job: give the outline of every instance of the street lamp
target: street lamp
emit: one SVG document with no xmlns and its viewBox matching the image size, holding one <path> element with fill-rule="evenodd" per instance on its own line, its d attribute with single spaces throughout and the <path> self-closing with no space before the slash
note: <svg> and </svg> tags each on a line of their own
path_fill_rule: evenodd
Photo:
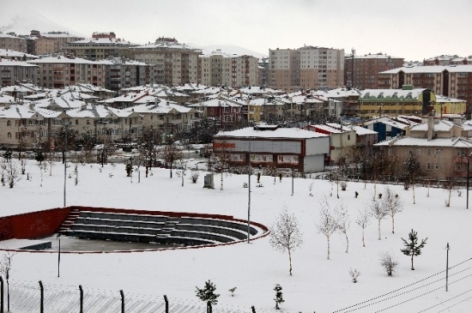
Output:
<svg viewBox="0 0 472 313">
<path fill-rule="evenodd" d="M 251 198 L 251 174 L 252 170 L 251 165 L 251 141 L 252 137 L 248 137 L 249 141 L 249 145 L 248 164 L 248 222 L 247 233 L 247 237 L 248 245 L 250 242 L 250 218 Z"/>
<path fill-rule="evenodd" d="M 63 206 L 66 207 L 66 185 L 67 167 L 67 154 L 66 156 L 67 151 L 68 131 L 69 126 L 71 125 L 71 121 L 69 119 L 65 118 L 62 123 L 65 129 L 65 136 L 64 155 L 64 177 L 63 196 Z"/>
<path fill-rule="evenodd" d="M 129 162 L 130 166 L 130 178 L 132 184 L 133 181 L 132 180 L 133 164 L 133 157 L 130 157 L 129 160 L 130 164 Z"/>
<path fill-rule="evenodd" d="M 297 171 L 297 170 L 293 168 L 291 169 L 292 173 L 292 192 L 291 196 L 295 195 L 294 194 L 294 178 L 295 174 Z"/>
<path fill-rule="evenodd" d="M 472 153 L 467 156 L 467 186 L 466 209 L 470 208 L 469 207 L 469 185 L 470 167 L 470 158 L 472 157 Z"/>
</svg>

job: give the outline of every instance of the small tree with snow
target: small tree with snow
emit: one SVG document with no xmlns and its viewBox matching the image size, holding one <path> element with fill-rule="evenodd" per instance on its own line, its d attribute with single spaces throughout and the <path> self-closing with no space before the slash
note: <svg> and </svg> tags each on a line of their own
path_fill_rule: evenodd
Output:
<svg viewBox="0 0 472 313">
<path fill-rule="evenodd" d="M 192 182 L 193 183 L 197 183 L 199 176 L 199 171 L 197 170 L 191 170 L 191 173 L 190 178 Z"/>
<path fill-rule="evenodd" d="M 349 273 L 351 277 L 353 283 L 357 283 L 357 279 L 360 275 L 362 273 L 356 269 L 354 269 L 350 268 Z"/>
<path fill-rule="evenodd" d="M 349 241 L 348 232 L 350 225 L 350 218 L 346 207 L 344 204 L 340 204 L 335 208 L 336 222 L 336 226 L 337 230 L 343 234 L 344 234 L 346 241 L 346 248 L 345 252 L 348 253 L 349 249 Z"/>
<path fill-rule="evenodd" d="M 418 239 L 417 232 L 416 232 L 412 229 L 409 235 L 408 241 L 402 238 L 401 238 L 405 246 L 405 249 L 401 249 L 402 253 L 407 256 L 411 256 L 411 270 L 414 270 L 414 266 L 413 261 L 414 257 L 417 256 L 421 255 L 422 250 L 426 244 L 428 237 L 420 241 L 422 242 L 418 244 Z"/>
<path fill-rule="evenodd" d="M 378 224 L 378 240 L 381 240 L 381 222 L 385 217 L 387 214 L 380 202 L 376 200 L 373 200 L 370 205 L 370 212 L 373 217 L 377 220 Z"/>
<path fill-rule="evenodd" d="M 379 257 L 381 265 L 386 271 L 388 275 L 388 276 L 392 276 L 398 265 L 398 263 L 393 253 L 387 252 L 381 252 Z"/>
<path fill-rule="evenodd" d="M 238 287 L 232 287 L 234 288 L 230 288 L 229 290 L 231 294 L 232 298 L 234 295 L 234 293 L 237 288 Z"/>
<path fill-rule="evenodd" d="M 10 274 L 13 266 L 12 261 L 13 263 L 13 258 L 15 254 L 11 252 L 7 252 L 3 255 L 3 259 L 1 261 L 0 269 L 0 273 L 6 278 L 7 288 L 7 304 L 8 312 L 10 312 L 10 291 L 9 286 Z"/>
<path fill-rule="evenodd" d="M 326 198 L 319 202 L 321 207 L 320 212 L 319 221 L 316 225 L 317 231 L 322 234 L 327 238 L 327 259 L 330 259 L 330 238 L 333 233 L 337 230 L 337 225 L 336 216 L 334 212 L 330 207 L 328 203 Z"/>
<path fill-rule="evenodd" d="M 286 207 L 284 205 L 284 210 L 280 214 L 275 223 L 270 229 L 270 243 L 273 248 L 283 253 L 287 251 L 289 259 L 289 269 L 290 277 L 292 274 L 292 251 L 299 247 L 303 243 L 303 239 L 302 234 L 299 228 L 299 224 L 296 218 L 293 214 L 289 214 Z"/>
<path fill-rule="evenodd" d="M 403 205 L 398 195 L 394 194 L 392 190 L 388 187 L 386 187 L 384 193 L 385 195 L 382 200 L 382 206 L 384 211 L 388 213 L 390 216 L 392 220 L 392 234 L 394 234 L 394 228 L 395 224 L 394 223 L 394 219 L 396 214 L 403 211 Z"/>
<path fill-rule="evenodd" d="M 215 293 L 216 289 L 216 285 L 209 280 L 205 282 L 205 286 L 201 289 L 197 287 L 196 288 L 196 295 L 200 300 L 205 302 L 209 302 L 214 305 L 216 305 L 218 301 L 219 300 L 217 300 L 220 295 Z"/>
<path fill-rule="evenodd" d="M 278 310 L 280 309 L 279 304 L 280 304 L 286 301 L 283 299 L 283 295 L 282 288 L 280 285 L 281 284 L 276 284 L 276 285 L 273 290 L 275 291 L 275 299 L 274 299 L 276 306 L 275 308 Z"/>
<path fill-rule="evenodd" d="M 355 221 L 355 223 L 361 227 L 362 229 L 362 239 L 363 247 L 365 247 L 365 229 L 370 223 L 370 218 L 371 214 L 368 207 L 364 209 L 359 211 Z"/>
</svg>

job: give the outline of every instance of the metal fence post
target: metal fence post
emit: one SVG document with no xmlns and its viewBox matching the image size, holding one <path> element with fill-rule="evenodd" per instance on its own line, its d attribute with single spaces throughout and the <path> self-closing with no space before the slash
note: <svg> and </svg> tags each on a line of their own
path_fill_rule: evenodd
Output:
<svg viewBox="0 0 472 313">
<path fill-rule="evenodd" d="M 125 298 L 123 290 L 120 290 L 121 300 L 122 300 L 121 311 L 123 313 L 125 313 Z"/>
<path fill-rule="evenodd" d="M 83 289 L 81 285 L 79 285 L 80 297 L 80 313 L 83 313 Z"/>
<path fill-rule="evenodd" d="M 39 280 L 40 292 L 40 313 L 44 313 L 44 287 L 42 282 L 40 281 Z"/>
<path fill-rule="evenodd" d="M 1 286 L 0 293 L 0 302 L 1 300 L 0 309 L 0 313 L 4 313 L 4 283 L 3 278 L 4 277 L 0 276 L 0 282 Z"/>
<path fill-rule="evenodd" d="M 164 295 L 165 307 L 165 312 L 168 313 L 169 313 L 169 303 L 168 299 L 166 295 Z"/>
</svg>

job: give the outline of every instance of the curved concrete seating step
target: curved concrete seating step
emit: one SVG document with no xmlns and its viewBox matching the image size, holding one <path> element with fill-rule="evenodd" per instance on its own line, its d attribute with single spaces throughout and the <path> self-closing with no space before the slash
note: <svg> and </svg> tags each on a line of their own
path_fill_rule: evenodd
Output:
<svg viewBox="0 0 472 313">
<path fill-rule="evenodd" d="M 130 242 L 153 243 L 169 245 L 179 245 L 188 246 L 216 244 L 221 243 L 213 240 L 192 237 L 188 236 L 182 237 L 160 237 L 148 235 L 144 235 L 114 232 L 106 233 L 101 232 L 87 231 L 78 230 L 73 232 L 73 236 L 84 239 L 101 240 L 106 240 L 121 241 Z"/>
<path fill-rule="evenodd" d="M 202 245 L 228 243 L 247 239 L 248 225 L 242 221 L 210 218 L 186 216 L 178 217 L 173 217 L 162 215 L 156 215 L 125 213 L 85 211 L 80 211 L 79 215 L 74 217 L 74 222 L 61 227 L 61 232 L 68 236 L 76 236 L 80 238 L 138 242 L 144 242 L 177 245 Z M 251 236 L 257 235 L 261 230 L 252 224 L 249 229 Z"/>
<path fill-rule="evenodd" d="M 235 221 L 231 221 L 215 219 L 208 219 L 188 217 L 182 217 L 181 219 L 181 223 L 188 224 L 213 225 L 225 227 L 230 228 L 234 228 L 238 229 L 247 233 L 247 223 L 242 223 Z M 255 235 L 259 232 L 258 231 L 257 229 L 251 226 L 250 229 L 250 233 L 251 235 Z"/>
</svg>

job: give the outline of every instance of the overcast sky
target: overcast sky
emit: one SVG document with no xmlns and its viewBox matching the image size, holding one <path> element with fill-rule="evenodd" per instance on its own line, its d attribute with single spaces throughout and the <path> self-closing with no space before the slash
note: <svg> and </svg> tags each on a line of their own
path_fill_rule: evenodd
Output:
<svg viewBox="0 0 472 313">
<path fill-rule="evenodd" d="M 268 49 L 283 48 L 298 48 L 304 45 L 331 47 L 345 50 L 347 56 L 353 47 L 360 54 L 381 52 L 411 60 L 418 60 L 443 54 L 472 55 L 472 42 L 469 35 L 472 28 L 472 0 L 439 1 L 435 0 L 288 0 L 179 0 L 82 0 L 78 1 L 54 0 L 29 1 L 25 0 L 0 0 L 0 28 L 19 33 L 29 31 L 29 27 L 61 27 L 88 37 L 95 31 L 104 32 L 114 31 L 118 37 L 137 43 L 147 43 L 161 36 L 174 37 L 180 42 L 198 46 L 221 45 L 237 46 L 268 55 Z M 50 31 L 55 29 L 38 29 L 42 31 Z"/>
</svg>

